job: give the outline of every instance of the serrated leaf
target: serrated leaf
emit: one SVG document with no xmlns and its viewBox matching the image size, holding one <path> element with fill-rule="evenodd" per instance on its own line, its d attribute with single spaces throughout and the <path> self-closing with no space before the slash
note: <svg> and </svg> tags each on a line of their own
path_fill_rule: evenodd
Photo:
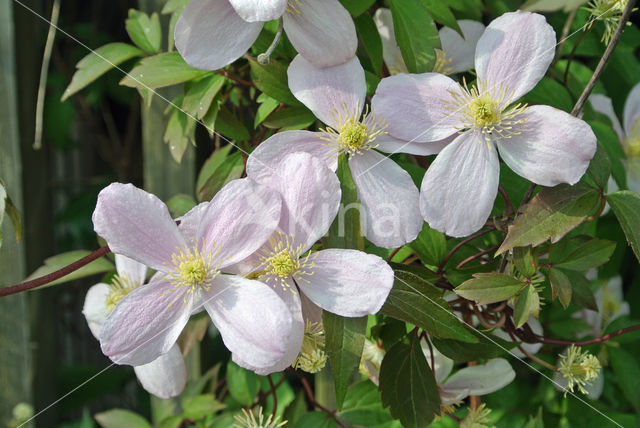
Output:
<svg viewBox="0 0 640 428">
<path fill-rule="evenodd" d="M 506 238 L 496 253 L 498 255 L 515 247 L 531 245 L 535 246 L 550 239 L 552 243 L 557 241 L 583 221 L 596 207 L 600 200 L 600 195 L 598 191 L 582 183 L 571 186 L 563 184 L 552 188 L 546 188 L 542 190 L 528 203 L 522 208 L 520 213 L 509 227 Z"/>
<path fill-rule="evenodd" d="M 251 138 L 249 132 L 243 123 L 238 120 L 226 107 L 221 106 L 217 113 L 214 128 L 223 135 L 231 140 L 242 141 L 247 141 Z"/>
<path fill-rule="evenodd" d="M 432 16 L 435 21 L 443 25 L 453 29 L 459 33 L 463 38 L 464 36 L 461 29 L 455 17 L 445 2 L 441 0 L 421 0 L 423 4 Z"/>
<path fill-rule="evenodd" d="M 393 287 L 385 303 L 380 312 L 385 315 L 413 324 L 427 331 L 432 335 L 436 337 L 456 339 L 469 342 L 476 342 L 477 340 L 453 313 L 450 307 L 442 297 L 442 292 L 426 279 L 418 274 L 417 270 L 401 265 L 394 265 L 395 279 Z"/>
<path fill-rule="evenodd" d="M 270 97 L 263 93 L 259 96 L 257 100 L 260 104 L 256 112 L 256 116 L 254 120 L 254 128 L 257 128 L 274 110 L 280 106 L 280 102 Z"/>
<path fill-rule="evenodd" d="M 517 247 L 513 249 L 514 263 L 518 271 L 523 275 L 528 278 L 532 277 L 536 273 L 538 265 L 537 258 L 534 254 L 533 250 L 531 246 L 524 247 Z"/>
<path fill-rule="evenodd" d="M 188 65 L 179 53 L 175 52 L 157 54 L 143 59 L 126 77 L 121 80 L 120 84 L 131 87 L 147 89 L 152 88 L 156 88 L 174 85 L 198 78 L 210 73 L 209 71 L 196 69 Z"/>
<path fill-rule="evenodd" d="M 227 383 L 231 396 L 240 403 L 248 406 L 252 404 L 260 388 L 260 377 L 254 373 L 241 367 L 230 361 L 227 365 Z"/>
<path fill-rule="evenodd" d="M 353 208 L 359 206 L 355 184 L 352 177 L 347 158 L 344 156 L 340 156 L 336 173 L 340 181 L 342 196 L 341 203 L 341 207 L 347 207 L 347 209 L 341 209 L 336 217 L 323 241 L 324 248 L 338 248 L 364 250 L 364 240 L 361 234 L 359 209 Z"/>
<path fill-rule="evenodd" d="M 162 34 L 158 13 L 153 13 L 150 18 L 146 13 L 133 9 L 129 9 L 128 18 L 125 22 L 125 28 L 131 39 L 138 47 L 151 54 L 157 53 L 161 50 Z"/>
<path fill-rule="evenodd" d="M 480 359 L 484 359 L 495 358 L 501 356 L 509 350 L 517 346 L 520 342 L 515 342 L 507 341 L 489 333 L 485 333 L 478 331 L 470 330 L 477 339 L 477 343 L 471 343 L 463 342 L 451 339 L 441 339 L 434 337 L 432 339 L 434 345 L 444 355 L 456 361 L 472 361 Z"/>
<path fill-rule="evenodd" d="M 322 316 L 325 335 L 325 351 L 328 355 L 331 367 L 334 377 L 336 402 L 339 410 L 341 408 L 351 379 L 358 368 L 361 359 L 365 338 L 367 322 L 367 317 L 351 318 L 347 318 L 336 315 L 324 310 Z"/>
<path fill-rule="evenodd" d="M 380 393 L 375 385 L 371 381 L 366 380 L 350 386 L 347 392 L 343 405 L 342 411 L 338 413 L 338 417 L 342 420 L 353 424 L 367 427 L 371 426 L 375 426 L 392 420 L 390 413 L 386 410 L 382 408 Z"/>
<path fill-rule="evenodd" d="M 628 244 L 630 245 L 638 260 L 640 260 L 640 196 L 630 191 L 620 191 L 607 195 L 607 200 L 618 220 L 625 234 Z"/>
<path fill-rule="evenodd" d="M 182 103 L 182 109 L 198 119 L 202 119 L 209 110 L 214 99 L 224 84 L 226 79 L 222 76 L 217 74 L 213 74 L 199 80 L 190 82 L 185 85 L 185 94 Z"/>
<path fill-rule="evenodd" d="M 411 428 L 425 427 L 433 420 L 435 416 L 440 414 L 440 397 L 435 379 L 423 353 L 417 337 L 413 334 L 410 344 L 399 342 L 392 346 L 386 354 L 381 364 L 379 388 L 381 392 L 382 406 L 390 408 L 391 415 L 402 423 L 404 427 Z"/>
<path fill-rule="evenodd" d="M 143 51 L 134 46 L 123 43 L 110 43 L 99 48 L 84 57 L 76 66 L 77 69 L 72 78 L 71 82 L 64 92 L 61 101 L 65 101 L 69 97 L 82 89 L 113 68 L 132 58 L 144 55 Z"/>
<path fill-rule="evenodd" d="M 503 301 L 508 299 L 520 292 L 526 285 L 526 283 L 508 275 L 497 273 L 477 273 L 473 275 L 474 278 L 466 281 L 454 289 L 455 293 L 466 299 L 474 301 L 479 304 L 489 304 Z"/>
<path fill-rule="evenodd" d="M 31 274 L 26 280 L 38 278 L 56 271 L 77 261 L 84 257 L 88 256 L 92 252 L 85 250 L 74 251 L 63 253 L 45 259 L 44 264 Z M 108 260 L 104 257 L 100 258 L 65 276 L 47 284 L 47 286 L 63 283 L 81 278 L 115 270 L 115 266 Z"/>
<path fill-rule="evenodd" d="M 373 67 L 373 71 L 379 76 L 381 75 L 383 62 L 382 45 L 380 34 L 372 17 L 370 14 L 362 14 L 354 20 L 357 33 L 364 49 L 368 56 Z"/>
<path fill-rule="evenodd" d="M 422 73 L 432 71 L 435 60 L 435 48 L 441 48 L 438 31 L 429 13 L 420 0 L 390 0 L 390 7 L 392 12 L 395 36 L 408 70 L 412 73 Z"/>
<path fill-rule="evenodd" d="M 201 419 L 205 417 L 225 408 L 226 406 L 218 401 L 210 394 L 203 394 L 190 397 L 185 397 L 182 401 L 182 406 L 184 410 L 183 414 L 184 418 L 195 420 Z"/>
<path fill-rule="evenodd" d="M 281 131 L 305 129 L 315 122 L 316 119 L 312 112 L 303 106 L 294 106 L 275 111 L 268 116 L 263 122 L 265 127 L 275 129 L 280 129 Z"/>
<path fill-rule="evenodd" d="M 549 269 L 548 277 L 551 284 L 552 290 L 552 299 L 555 299 L 557 297 L 562 306 L 566 309 L 569 305 L 571 301 L 572 295 L 572 289 L 570 281 L 566 274 L 560 270 L 555 268 Z"/>
<path fill-rule="evenodd" d="M 253 77 L 252 81 L 260 91 L 281 102 L 290 105 L 299 105 L 301 104 L 290 91 L 288 84 L 287 70 L 283 65 L 276 61 L 271 61 L 266 65 L 262 65 L 250 58 L 249 63 Z"/>
<path fill-rule="evenodd" d="M 625 158 L 625 154 L 617 134 L 613 131 L 611 126 L 597 121 L 590 121 L 588 122 L 597 138 L 598 146 L 603 147 L 608 156 L 610 162 L 611 174 L 620 188 L 626 188 L 626 170 L 624 164 Z"/>
<path fill-rule="evenodd" d="M 425 222 L 421 231 L 415 240 L 408 245 L 418 254 L 421 261 L 425 264 L 433 266 L 439 266 L 444 259 L 447 253 L 446 240 L 444 234 L 429 227 L 429 225 Z"/>
<path fill-rule="evenodd" d="M 530 316 L 537 318 L 539 313 L 540 305 L 540 299 L 537 291 L 533 285 L 528 285 L 519 295 L 514 309 L 514 313 L 513 317 L 516 328 L 519 328 L 527 322 Z"/>
<path fill-rule="evenodd" d="M 217 168 L 212 173 L 198 191 L 198 199 L 201 201 L 209 201 L 230 181 L 241 178 L 244 170 L 244 163 L 240 152 L 236 152 L 227 157 L 225 161 Z"/>
<path fill-rule="evenodd" d="M 138 414 L 128 410 L 118 409 L 113 409 L 108 411 L 99 413 L 94 416 L 99 425 L 104 428 L 120 428 L 124 427 L 133 428 L 151 428 L 151 426 L 147 420 Z"/>
<path fill-rule="evenodd" d="M 587 176 L 591 178 L 600 189 L 604 189 L 608 182 L 608 180 L 611 175 L 611 163 L 605 149 L 599 144 L 598 144 L 596 152 L 590 163 L 586 173 Z"/>
<path fill-rule="evenodd" d="M 588 269 L 597 267 L 607 262 L 615 250 L 616 242 L 605 240 L 595 238 L 584 243 L 570 253 L 562 262 L 557 264 L 557 267 L 571 270 L 584 271 Z"/>
</svg>

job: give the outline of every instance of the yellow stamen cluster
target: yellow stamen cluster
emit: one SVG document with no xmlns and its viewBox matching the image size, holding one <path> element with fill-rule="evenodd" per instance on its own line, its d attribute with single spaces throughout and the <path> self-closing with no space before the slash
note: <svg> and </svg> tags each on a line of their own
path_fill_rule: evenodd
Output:
<svg viewBox="0 0 640 428">
<path fill-rule="evenodd" d="M 280 418 L 279 416 L 274 417 L 270 414 L 265 420 L 262 407 L 258 405 L 258 408 L 254 411 L 243 409 L 241 414 L 234 416 L 235 421 L 232 427 L 235 428 L 278 428 L 283 426 L 288 422 L 286 421 L 279 422 Z"/>
<path fill-rule="evenodd" d="M 491 409 L 485 407 L 485 403 L 483 403 L 478 406 L 474 408 L 469 408 L 469 412 L 463 421 L 460 422 L 460 428 L 483 428 L 489 426 L 490 420 L 488 417 L 491 412 Z"/>
<path fill-rule="evenodd" d="M 527 120 L 521 116 L 527 110 L 528 105 L 519 103 L 508 108 L 514 93 L 501 84 L 499 87 L 487 88 L 483 82 L 479 82 L 479 86 L 469 88 L 463 78 L 463 83 L 460 87 L 460 91 L 450 91 L 452 97 L 447 108 L 452 114 L 461 116 L 462 124 L 460 131 L 468 130 L 477 134 L 487 143 L 501 139 L 507 139 L 522 133 L 522 129 Z"/>
<path fill-rule="evenodd" d="M 453 414 L 456 410 L 463 402 L 464 401 L 460 400 L 452 404 L 446 405 L 441 405 L 440 408 L 440 414 L 436 415 L 434 419 L 435 423 L 439 421 L 449 414 Z"/>
<path fill-rule="evenodd" d="M 432 72 L 440 73 L 446 75 L 450 75 L 453 71 L 453 67 L 451 66 L 452 60 L 451 58 L 447 57 L 446 52 L 439 49 L 435 49 L 436 57 L 435 61 Z"/>
<path fill-rule="evenodd" d="M 220 251 L 202 250 L 206 248 L 204 240 L 200 246 L 196 243 L 190 248 L 179 247 L 172 256 L 171 264 L 173 269 L 168 278 L 174 287 L 169 291 L 175 291 L 179 290 L 183 293 L 193 293 L 199 286 L 208 291 L 212 281 L 219 273 L 218 269 L 220 265 L 215 265 L 214 260 Z"/>
<path fill-rule="evenodd" d="M 115 275 L 110 286 L 111 290 L 109 294 L 107 295 L 105 303 L 108 311 L 111 312 L 120 301 L 128 294 L 135 289 L 141 285 L 141 284 L 136 283 L 132 280 L 126 275 Z"/>
<path fill-rule="evenodd" d="M 565 394 L 566 395 L 567 390 L 573 392 L 575 387 L 584 394 L 587 394 L 585 386 L 591 385 L 598 376 L 601 369 L 600 363 L 594 355 L 582 350 L 574 345 L 572 345 L 565 354 L 560 356 L 561 360 L 559 364 L 558 370 L 568 382 Z"/>
<path fill-rule="evenodd" d="M 385 130 L 387 126 L 384 120 L 379 120 L 366 108 L 362 119 L 360 119 L 359 112 L 359 106 L 352 111 L 349 111 L 347 105 L 343 103 L 341 111 L 333 110 L 331 113 L 333 121 L 336 125 L 336 129 L 331 128 L 321 129 L 325 134 L 318 134 L 320 138 L 328 142 L 335 150 L 337 154 L 346 153 L 352 156 L 363 154 L 364 152 L 378 146 L 373 144 L 376 138 L 387 133 Z"/>
<path fill-rule="evenodd" d="M 324 351 L 325 341 L 324 331 L 321 323 L 313 323 L 307 320 L 305 327 L 304 337 L 302 346 L 298 356 L 291 366 L 295 369 L 299 369 L 311 373 L 317 373 L 326 365 L 327 356 Z"/>
<path fill-rule="evenodd" d="M 287 4 L 286 11 L 287 12 L 293 15 L 300 15 L 302 12 L 297 8 L 302 5 L 302 1 L 300 0 L 288 0 Z"/>
<path fill-rule="evenodd" d="M 300 245 L 294 246 L 294 237 L 276 232 L 269 240 L 265 246 L 258 251 L 258 260 L 256 264 L 262 269 L 249 276 L 256 279 L 264 277 L 275 280 L 285 289 L 290 288 L 287 280 L 290 278 L 299 281 L 305 280 L 305 276 L 313 274 L 314 263 L 310 259 L 310 254 L 304 257 L 302 255 L 304 248 Z"/>
<path fill-rule="evenodd" d="M 605 29 L 601 41 L 606 44 L 609 43 L 618 25 L 625 8 L 627 7 L 628 0 L 592 0 L 584 9 L 591 14 L 590 20 L 593 26 L 593 21 L 599 21 L 604 23 Z"/>
</svg>

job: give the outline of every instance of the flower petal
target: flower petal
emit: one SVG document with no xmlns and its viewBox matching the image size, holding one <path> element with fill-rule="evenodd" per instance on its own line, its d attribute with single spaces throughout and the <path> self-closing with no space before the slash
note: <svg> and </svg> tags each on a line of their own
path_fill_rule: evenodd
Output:
<svg viewBox="0 0 640 428">
<path fill-rule="evenodd" d="M 197 233 L 205 213 L 210 203 L 208 200 L 207 202 L 203 202 L 194 207 L 181 217 L 175 220 L 179 223 L 178 227 L 186 242 L 192 242 L 197 239 Z"/>
<path fill-rule="evenodd" d="M 177 22 L 175 29 L 175 44 L 176 48 L 188 64 L 196 68 L 211 70 L 217 70 L 233 62 L 245 53 L 257 38 L 263 26 L 263 22 L 247 22 L 238 15 L 229 0 L 192 0 L 187 6 Z"/>
<path fill-rule="evenodd" d="M 137 188 L 130 184 L 113 183 L 100 192 L 95 210 L 92 218 L 95 232 L 106 240 L 112 252 L 127 256 L 157 270 L 164 271 L 166 267 L 165 262 L 170 261 L 172 255 L 176 248 L 184 244 L 184 240 L 170 214 L 166 205 L 154 195 Z"/>
<path fill-rule="evenodd" d="M 454 361 L 443 354 L 434 346 L 430 348 L 426 342 L 421 340 L 420 344 L 422 351 L 425 356 L 430 367 L 431 367 L 431 350 L 433 350 L 433 366 L 434 376 L 437 384 L 440 385 L 444 382 L 451 372 L 454 365 Z"/>
<path fill-rule="evenodd" d="M 422 156 L 426 156 L 439 153 L 445 147 L 450 143 L 454 141 L 458 134 L 456 134 L 442 140 L 429 143 L 409 142 L 395 138 L 387 134 L 376 138 L 375 143 L 377 145 L 376 149 L 390 154 L 401 153 L 407 153 Z"/>
<path fill-rule="evenodd" d="M 306 153 L 295 153 L 286 156 L 275 170 L 279 171 L 260 183 L 275 190 L 281 195 L 283 203 L 282 215 L 280 221 L 280 228 L 284 233 L 294 237 L 293 247 L 302 246 L 301 252 L 305 252 L 328 231 L 339 209 L 341 197 L 340 183 L 335 173 L 328 168 L 324 162 Z"/>
<path fill-rule="evenodd" d="M 164 279 L 157 279 L 151 281 L 148 285 L 135 289 L 117 304 L 103 325 L 100 336 L 102 351 L 115 363 L 137 366 L 149 363 L 170 350 L 175 343 L 190 316 L 192 307 L 192 295 L 178 290 L 172 291 L 174 285 Z"/>
<path fill-rule="evenodd" d="M 490 214 L 498 190 L 499 172 L 499 163 L 496 149 L 472 135 L 463 134 L 440 152 L 425 174 L 421 189 L 420 206 L 423 217 L 431 227 L 454 237 L 463 237 L 471 234 L 482 227 Z"/>
<path fill-rule="evenodd" d="M 330 67 L 344 63 L 355 57 L 358 42 L 354 23 L 349 13 L 338 0 L 304 0 L 300 1 L 294 0 L 290 11 L 284 14 L 283 19 L 284 29 L 291 43 L 298 52 L 317 67 Z"/>
<path fill-rule="evenodd" d="M 125 276 L 137 286 L 143 285 L 146 279 L 147 266 L 125 256 L 116 253 L 115 258 L 116 269 L 119 276 Z"/>
<path fill-rule="evenodd" d="M 445 383 L 442 388 L 451 393 L 457 390 L 468 390 L 470 395 L 485 395 L 497 391 L 510 383 L 515 377 L 515 373 L 508 361 L 501 358 L 495 358 L 482 365 L 478 365 L 461 369 L 452 375 Z"/>
<path fill-rule="evenodd" d="M 475 61 L 475 66 L 479 81 L 484 82 L 489 89 L 496 88 L 504 88 L 510 96 L 510 100 L 515 100 L 532 90 L 545 74 L 555 54 L 556 36 L 554 30 L 547 22 L 543 15 L 528 12 L 518 11 L 503 14 L 489 24 L 476 46 Z"/>
<path fill-rule="evenodd" d="M 448 77 L 438 73 L 426 73 L 422 74 L 400 74 L 382 79 L 372 100 L 372 110 L 377 116 L 385 119 L 388 126 L 386 130 L 394 137 L 411 142 L 429 142 L 441 140 L 455 134 L 462 123 L 460 117 L 451 111 L 452 105 L 446 100 L 452 100 L 451 92 L 460 93 L 460 88 L 458 84 Z"/>
<path fill-rule="evenodd" d="M 463 34 L 464 38 L 456 31 L 448 27 L 441 28 L 439 32 L 442 48 L 446 56 L 452 62 L 447 66 L 452 68 L 451 73 L 458 73 L 470 70 L 474 67 L 474 57 L 477 43 L 484 32 L 485 27 L 482 23 L 471 20 L 459 20 L 458 23 Z"/>
<path fill-rule="evenodd" d="M 637 123 L 640 119 L 640 83 L 637 83 L 632 89 L 627 97 L 623 112 L 623 121 L 625 133 L 627 136 L 631 136 L 634 125 L 638 126 L 640 132 L 640 124 Z"/>
<path fill-rule="evenodd" d="M 229 0 L 238 15 L 247 22 L 264 22 L 280 18 L 283 14 L 287 6 L 287 0 Z"/>
<path fill-rule="evenodd" d="M 187 373 L 183 357 L 177 344 L 174 344 L 169 351 L 148 364 L 134 367 L 135 374 L 145 390 L 159 398 L 166 399 L 178 396 L 183 390 L 186 384 Z"/>
<path fill-rule="evenodd" d="M 221 275 L 214 280 L 211 290 L 202 293 L 204 298 L 204 305 L 221 335 L 226 347 L 242 361 L 255 368 L 264 368 L 272 366 L 280 361 L 287 351 L 287 344 L 292 331 L 292 316 L 287 306 L 275 292 L 263 283 L 232 275 Z"/>
<path fill-rule="evenodd" d="M 359 117 L 364 106 L 366 93 L 366 85 L 364 71 L 357 57 L 352 59 L 346 63 L 326 68 L 319 68 L 313 65 L 299 54 L 291 63 L 288 69 L 288 78 L 289 86 L 294 96 L 313 112 L 318 119 L 335 129 L 339 128 L 338 115 L 346 115 Z"/>
<path fill-rule="evenodd" d="M 584 174 L 595 152 L 597 144 L 595 135 L 587 123 L 553 107 L 539 105 L 528 108 L 523 115 L 526 122 L 520 134 L 514 135 L 510 138 L 497 140 L 497 146 L 504 161 L 514 172 L 535 183 L 546 186 L 554 186 L 561 183 L 575 184 Z"/>
<path fill-rule="evenodd" d="M 104 283 L 98 283 L 90 288 L 87 293 L 85 299 L 82 312 L 86 319 L 91 332 L 96 339 L 100 339 L 100 331 L 103 324 L 109 314 L 109 311 L 106 305 L 106 300 L 111 291 L 110 286 Z"/>
<path fill-rule="evenodd" d="M 393 18 L 390 9 L 386 8 L 378 8 L 374 15 L 374 21 L 378 30 L 382 42 L 383 54 L 383 58 L 388 70 L 392 74 L 403 73 L 407 73 L 408 71 L 395 37 Z"/>
<path fill-rule="evenodd" d="M 250 179 L 238 179 L 230 182 L 219 191 L 212 200 L 203 216 L 197 236 L 199 242 L 203 239 L 208 248 L 215 248 L 217 260 L 221 261 L 220 268 L 242 261 L 257 250 L 272 234 L 277 226 L 280 219 L 282 202 L 277 192 L 259 184 Z"/>
<path fill-rule="evenodd" d="M 327 145 L 320 137 L 323 133 L 306 131 L 285 131 L 274 135 L 263 142 L 252 152 L 247 161 L 246 170 L 249 177 L 255 180 L 259 180 L 261 174 L 271 174 L 275 171 L 275 167 L 286 155 L 296 152 L 306 152 L 326 162 L 327 166 L 334 171 L 337 169 L 337 155 L 334 149 Z"/>
<path fill-rule="evenodd" d="M 535 334 L 540 336 L 544 335 L 543 329 L 541 323 L 535 318 L 532 316 L 528 319 L 527 323 L 531 329 Z M 530 354 L 534 355 L 543 347 L 542 343 L 522 343 L 520 346 Z M 512 337 L 503 329 L 496 329 L 491 332 L 496 336 L 510 342 L 514 341 Z M 517 347 L 509 351 L 509 353 L 519 358 L 526 358 L 525 354 L 521 352 Z M 580 312 L 579 310 L 575 314 Z"/>
<path fill-rule="evenodd" d="M 385 261 L 378 256 L 355 250 L 339 249 L 330 249 L 316 252 L 309 259 L 314 263 L 313 274 L 306 276 L 297 283 L 302 292 L 314 303 L 323 309 L 341 316 L 350 317 L 357 317 L 376 313 L 383 305 L 391 289 L 394 279 L 394 272 Z"/>
<path fill-rule="evenodd" d="M 387 248 L 396 248 L 414 240 L 422 228 L 423 224 L 419 209 L 419 192 L 409 174 L 392 160 L 372 150 L 370 150 L 360 155 L 352 156 L 349 161 L 352 175 L 356 186 L 358 198 L 361 203 L 361 213 L 360 217 L 363 234 L 376 245 Z"/>
<path fill-rule="evenodd" d="M 619 120 L 613 108 L 612 104 L 612 100 L 608 97 L 604 95 L 600 94 L 592 94 L 589 98 L 592 108 L 597 112 L 601 113 L 607 116 L 610 120 L 612 124 L 614 130 L 619 137 L 620 141 L 624 141 L 624 131 L 623 131 Z"/>
</svg>

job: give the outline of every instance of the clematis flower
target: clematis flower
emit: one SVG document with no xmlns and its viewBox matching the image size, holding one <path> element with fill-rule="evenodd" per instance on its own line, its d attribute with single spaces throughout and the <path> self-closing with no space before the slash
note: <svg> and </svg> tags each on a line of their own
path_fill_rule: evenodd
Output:
<svg viewBox="0 0 640 428">
<path fill-rule="evenodd" d="M 504 162 L 519 175 L 537 184 L 551 186 L 563 183 L 575 184 L 585 172 L 596 148 L 596 138 L 588 124 L 562 111 L 548 106 L 529 106 L 515 102 L 532 89 L 543 77 L 554 56 L 555 33 L 542 15 L 519 11 L 504 14 L 489 25 L 478 42 L 475 55 L 475 67 L 478 78 L 477 87 L 468 88 L 439 73 L 407 74 L 395 75 L 382 80 L 372 101 L 373 111 L 387 119 L 389 135 L 402 140 L 416 142 L 427 142 L 456 138 L 440 152 L 425 174 L 422 184 L 420 206 L 423 217 L 431 227 L 454 237 L 468 236 L 484 225 L 492 209 L 499 183 L 498 150 Z"/>
<path fill-rule="evenodd" d="M 594 294 L 595 300 L 599 311 L 594 311 L 590 309 L 582 309 L 574 313 L 573 317 L 583 320 L 590 328 L 578 336 L 583 337 L 590 334 L 596 337 L 600 336 L 611 322 L 620 317 L 630 313 L 630 308 L 629 303 L 625 301 L 623 296 L 622 279 L 619 275 L 605 282 L 602 285 Z"/>
<path fill-rule="evenodd" d="M 156 197 L 131 185 L 115 183 L 100 191 L 93 217 L 95 231 L 105 239 L 114 253 L 125 255 L 158 271 L 147 285 L 131 291 L 118 303 L 102 325 L 100 339 L 103 352 L 117 364 L 143 365 L 170 351 L 193 311 L 203 308 L 207 311 L 228 349 L 254 367 L 266 367 L 281 359 L 286 350 L 285 345 L 291 333 L 291 317 L 285 304 L 274 291 L 260 282 L 220 272 L 227 267 L 244 259 L 256 251 L 272 234 L 280 219 L 281 200 L 278 194 L 249 180 L 235 180 L 225 186 L 210 203 L 200 204 L 185 215 L 177 226 L 163 203 Z"/>
<path fill-rule="evenodd" d="M 627 187 L 632 191 L 640 194 L 640 83 L 633 87 L 628 96 L 624 106 L 623 115 L 623 125 L 622 127 L 613 109 L 611 99 L 601 94 L 594 94 L 589 97 L 590 103 L 595 110 L 606 115 L 611 120 L 613 127 L 619 138 L 627 157 L 626 162 L 626 169 Z"/>
<path fill-rule="evenodd" d="M 343 63 L 354 57 L 357 46 L 357 38 L 354 23 L 349 13 L 338 0 L 192 0 L 187 6 L 175 25 L 175 46 L 187 63 L 196 68 L 215 70 L 228 65 L 243 55 L 258 37 L 265 22 L 276 19 L 282 18 L 284 29 L 291 43 L 300 54 L 319 67 L 327 67 Z"/>
<path fill-rule="evenodd" d="M 237 270 L 272 287 L 287 304 L 293 316 L 293 330 L 288 342 L 286 354 L 272 366 L 267 368 L 252 368 L 259 374 L 272 371 L 280 371 L 291 365 L 312 372 L 318 371 L 326 361 L 320 308 L 344 317 L 357 317 L 376 313 L 383 305 L 393 285 L 394 273 L 388 264 L 378 256 L 351 249 L 329 249 L 308 253 L 313 244 L 326 234 L 338 211 L 341 195 L 339 180 L 323 161 L 305 153 L 301 152 L 288 155 L 272 169 L 270 174 L 248 175 L 281 195 L 283 202 L 283 212 L 278 229 L 262 247 L 236 267 Z"/>
<path fill-rule="evenodd" d="M 366 88 L 364 71 L 357 58 L 338 66 L 322 69 L 317 68 L 298 55 L 292 62 L 288 71 L 289 85 L 294 95 L 329 127 L 320 132 L 300 131 L 288 131 L 276 134 L 265 141 L 252 153 L 247 162 L 247 172 L 249 176 L 258 176 L 266 165 L 277 164 L 286 154 L 297 151 L 304 151 L 326 161 L 331 169 L 336 170 L 338 156 L 343 153 L 349 157 L 349 165 L 361 205 L 361 225 L 363 235 L 380 247 L 395 248 L 415 239 L 423 224 L 418 205 L 419 193 L 409 174 L 393 161 L 376 151 L 392 152 L 401 148 L 405 153 L 432 154 L 439 148 L 423 144 L 408 144 L 386 134 L 386 123 L 373 112 L 364 111 Z"/>
<path fill-rule="evenodd" d="M 143 285 L 146 277 L 147 267 L 127 257 L 117 254 L 115 258 L 117 274 L 113 279 L 111 284 L 99 283 L 90 288 L 85 298 L 83 312 L 92 333 L 96 339 L 100 340 L 100 331 L 108 315 L 125 296 Z M 179 395 L 182 391 L 186 383 L 186 369 L 183 357 L 177 344 L 174 344 L 167 353 L 160 356 L 150 363 L 134 367 L 135 374 L 145 390 L 158 397 L 166 399 Z"/>
<path fill-rule="evenodd" d="M 574 345 L 570 345 L 560 356 L 558 364 L 558 369 L 554 376 L 554 385 L 556 389 L 564 391 L 565 395 L 568 391 L 573 393 L 575 389 L 595 400 L 598 399 L 602 392 L 604 384 L 604 379 L 602 375 L 602 368 L 598 359 L 587 351 L 585 351 Z"/>
<path fill-rule="evenodd" d="M 457 20 L 464 37 L 460 36 L 458 32 L 448 27 L 443 27 L 438 31 L 442 49 L 435 49 L 436 61 L 432 71 L 448 75 L 467 71 L 473 68 L 473 58 L 477 43 L 486 28 L 482 23 L 471 20 Z M 383 58 L 390 74 L 409 73 L 395 38 L 393 20 L 391 11 L 386 8 L 380 8 L 375 12 L 374 20 L 382 40 Z"/>
</svg>

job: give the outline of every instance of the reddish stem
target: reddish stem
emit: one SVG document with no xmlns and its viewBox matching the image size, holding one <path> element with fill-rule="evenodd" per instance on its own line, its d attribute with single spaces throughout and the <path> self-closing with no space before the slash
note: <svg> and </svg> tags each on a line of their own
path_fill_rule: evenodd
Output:
<svg viewBox="0 0 640 428">
<path fill-rule="evenodd" d="M 537 340 L 541 343 L 556 345 L 563 345 L 568 346 L 572 345 L 579 346 L 586 346 L 601 343 L 618 336 L 635 331 L 640 330 L 640 325 L 635 325 L 615 331 L 600 337 L 588 340 L 580 341 L 574 341 L 550 338 L 540 336 L 536 336 Z"/>
</svg>

